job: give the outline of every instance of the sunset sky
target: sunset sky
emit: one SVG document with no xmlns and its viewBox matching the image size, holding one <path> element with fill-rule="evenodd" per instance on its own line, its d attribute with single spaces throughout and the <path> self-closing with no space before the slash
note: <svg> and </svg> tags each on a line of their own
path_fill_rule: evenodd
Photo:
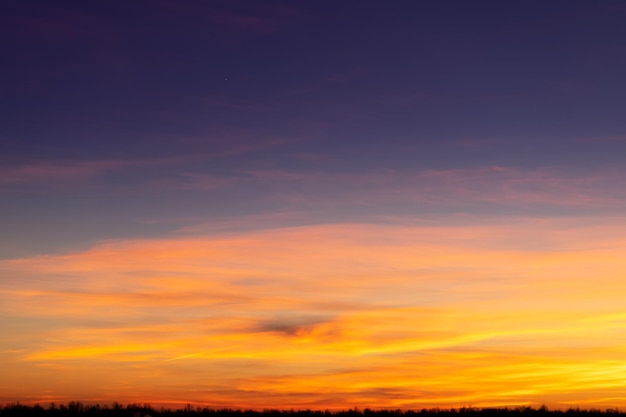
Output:
<svg viewBox="0 0 626 417">
<path fill-rule="evenodd" d="M 0 403 L 147 403 L 157 406 L 305 409 L 474 407 L 518 405 L 591 408 L 626 407 L 626 1 L 613 0 L 4 0 L 0 29 Z"/>
</svg>

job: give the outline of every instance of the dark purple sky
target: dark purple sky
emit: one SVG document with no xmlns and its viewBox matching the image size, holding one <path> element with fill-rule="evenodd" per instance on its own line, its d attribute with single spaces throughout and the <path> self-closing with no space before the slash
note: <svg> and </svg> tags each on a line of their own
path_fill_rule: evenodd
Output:
<svg viewBox="0 0 626 417">
<path fill-rule="evenodd" d="M 195 222 L 206 223 L 225 216 L 299 212 L 308 222 L 434 212 L 474 213 L 519 210 L 519 205 L 510 207 L 458 204 L 419 206 L 391 198 L 362 205 L 347 192 L 395 187 L 407 177 L 428 171 L 477 170 L 499 167 L 524 171 L 555 169 L 564 177 L 606 174 L 605 170 L 620 169 L 626 149 L 626 24 L 626 4 L 619 0 L 568 1 L 197 1 L 8 1 L 4 3 L 0 25 L 2 36 L 0 161 L 1 225 L 13 238 L 2 246 L 5 256 L 42 251 L 114 237 L 158 235 Z M 353 177 L 348 182 L 311 180 L 321 174 Z M 369 183 L 356 178 L 378 175 L 390 177 Z M 555 208 L 533 207 L 528 210 L 555 215 Z M 314 210 L 301 199 L 328 202 Z"/>
</svg>

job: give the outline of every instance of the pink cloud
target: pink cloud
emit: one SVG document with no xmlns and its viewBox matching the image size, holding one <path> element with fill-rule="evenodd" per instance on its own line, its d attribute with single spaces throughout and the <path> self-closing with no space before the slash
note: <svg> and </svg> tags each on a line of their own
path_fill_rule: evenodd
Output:
<svg viewBox="0 0 626 417">
<path fill-rule="evenodd" d="M 248 172 L 262 184 L 274 185 L 278 193 L 284 197 L 314 204 L 332 204 L 337 205 L 354 203 L 375 204 L 383 201 L 443 205 L 449 206 L 480 203 L 519 206 L 545 205 L 580 207 L 620 207 L 626 203 L 626 195 L 621 184 L 624 175 L 620 170 L 600 172 L 590 176 L 564 172 L 554 168 L 543 168 L 528 170 L 510 167 L 489 166 L 468 169 L 430 170 L 418 172 L 405 172 L 390 170 L 371 173 L 308 173 L 276 170 L 254 171 Z"/>
<path fill-rule="evenodd" d="M 198 154 L 148 159 L 90 160 L 73 160 L 46 162 L 38 161 L 0 169 L 0 185 L 25 184 L 47 184 L 80 182 L 102 176 L 112 172 L 131 169 L 156 167 L 170 165 L 175 165 L 202 158 L 207 158 L 207 154 Z"/>
<path fill-rule="evenodd" d="M 88 178 L 101 175 L 108 172 L 125 168 L 133 165 L 133 162 L 112 160 L 106 161 L 95 161 L 69 162 L 64 164 L 60 163 L 34 163 L 0 170 L 0 185 L 46 182 L 63 180 L 78 181 Z"/>
<path fill-rule="evenodd" d="M 625 174 L 619 169 L 582 175 L 553 168 L 524 169 L 511 167 L 487 166 L 478 168 L 431 170 L 414 172 L 390 170 L 369 173 L 288 171 L 278 169 L 241 171 L 226 175 L 209 174 L 189 171 L 166 181 L 168 188 L 194 189 L 204 191 L 223 189 L 235 190 L 253 186 L 265 190 L 268 199 L 283 204 L 284 212 L 293 213 L 313 212 L 325 209 L 347 208 L 378 209 L 386 205 L 403 206 L 417 205 L 420 209 L 437 207 L 455 211 L 464 211 L 476 206 L 485 204 L 518 209 L 548 207 L 566 209 L 613 209 L 626 206 L 626 193 L 621 184 Z"/>
<path fill-rule="evenodd" d="M 148 169 L 169 166 L 185 165 L 194 162 L 243 154 L 278 146 L 288 141 L 278 138 L 272 138 L 256 143 L 247 143 L 237 138 L 230 140 L 230 144 L 214 151 L 144 159 L 77 160 L 36 161 L 0 168 L 0 186 L 6 186 L 16 184 L 39 184 L 43 183 L 50 185 L 57 183 L 74 183 L 103 176 L 110 173 L 123 170 Z M 229 182 L 223 177 L 214 176 L 183 171 L 178 178 L 184 178 L 186 183 L 198 183 L 200 188 L 209 188 L 207 182 L 211 178 L 215 184 L 220 183 L 226 186 Z M 207 140 L 202 137 L 187 139 L 191 141 L 199 143 Z M 195 182 L 194 178 L 203 179 Z"/>
</svg>

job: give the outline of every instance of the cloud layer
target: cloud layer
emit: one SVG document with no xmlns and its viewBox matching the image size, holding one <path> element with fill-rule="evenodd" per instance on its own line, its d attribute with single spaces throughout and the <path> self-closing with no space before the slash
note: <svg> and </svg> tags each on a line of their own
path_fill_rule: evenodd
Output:
<svg viewBox="0 0 626 417">
<path fill-rule="evenodd" d="M 621 305 L 626 288 L 623 280 L 626 221 L 616 218 L 599 224 L 576 219 L 549 222 L 523 219 L 462 226 L 433 226 L 344 224 L 286 228 L 234 234 L 150 240 L 110 241 L 83 252 L 1 261 L 0 268 L 4 277 L 0 305 L 3 318 L 2 367 L 9 375 L 1 385 L 6 398 L 39 401 L 50 399 L 103 399 L 174 404 L 196 402 L 215 406 L 272 407 L 407 407 L 532 404 L 573 405 L 596 402 L 619 405 L 623 376 L 624 316 Z"/>
</svg>

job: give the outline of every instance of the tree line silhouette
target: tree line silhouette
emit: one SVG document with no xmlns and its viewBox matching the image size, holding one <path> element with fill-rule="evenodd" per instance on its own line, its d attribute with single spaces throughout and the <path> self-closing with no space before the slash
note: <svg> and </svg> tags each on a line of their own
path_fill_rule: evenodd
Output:
<svg viewBox="0 0 626 417">
<path fill-rule="evenodd" d="M 125 406 L 116 402 L 110 405 L 87 405 L 76 401 L 72 401 L 66 404 L 57 405 L 53 403 L 46 407 L 39 405 L 24 405 L 19 403 L 11 403 L 0 406 L 0 417 L 626 417 L 626 413 L 620 411 L 616 409 L 589 409 L 571 408 L 567 410 L 550 410 L 545 406 L 538 408 L 527 407 L 503 408 L 479 408 L 469 407 L 445 409 L 434 408 L 417 410 L 353 408 L 346 410 L 293 410 L 268 409 L 262 410 L 195 407 L 188 405 L 181 409 L 154 408 L 147 404 L 129 404 Z"/>
</svg>

